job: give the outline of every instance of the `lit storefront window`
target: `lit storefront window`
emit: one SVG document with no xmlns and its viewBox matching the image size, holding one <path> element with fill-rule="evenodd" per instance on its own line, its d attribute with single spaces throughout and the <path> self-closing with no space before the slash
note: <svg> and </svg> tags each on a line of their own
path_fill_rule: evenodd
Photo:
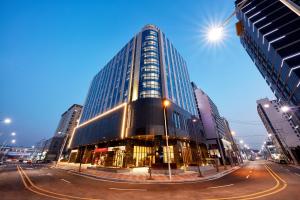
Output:
<svg viewBox="0 0 300 200">
<path fill-rule="evenodd" d="M 170 157 L 169 157 L 170 159 L 170 163 L 174 163 L 175 162 L 174 157 L 174 151 L 173 146 L 169 146 L 169 151 Z M 167 147 L 168 146 L 164 146 L 163 149 L 163 161 L 164 163 L 168 163 Z"/>
<path fill-rule="evenodd" d="M 133 157 L 135 164 L 135 166 L 142 166 L 149 165 L 150 159 L 150 157 L 152 153 L 152 147 L 138 146 L 134 146 L 134 152 Z M 154 160 L 156 159 L 152 159 L 152 163 L 153 161 Z"/>
</svg>

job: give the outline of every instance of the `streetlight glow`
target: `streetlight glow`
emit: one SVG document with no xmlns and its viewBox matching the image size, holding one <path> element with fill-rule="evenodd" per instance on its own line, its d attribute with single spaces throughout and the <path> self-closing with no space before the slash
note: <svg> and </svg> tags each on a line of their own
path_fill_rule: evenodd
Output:
<svg viewBox="0 0 300 200">
<path fill-rule="evenodd" d="M 163 106 L 166 107 L 168 107 L 170 105 L 170 101 L 166 99 L 163 101 Z"/>
<path fill-rule="evenodd" d="M 270 133 L 268 133 L 268 137 L 271 137 L 273 135 Z"/>
<path fill-rule="evenodd" d="M 287 106 L 282 106 L 281 109 L 282 112 L 287 112 L 291 109 Z"/>
<path fill-rule="evenodd" d="M 269 104 L 265 104 L 263 105 L 265 108 L 269 108 L 271 106 Z"/>
<path fill-rule="evenodd" d="M 11 119 L 9 118 L 5 118 L 4 121 L 5 124 L 10 124 L 11 123 Z"/>
<path fill-rule="evenodd" d="M 235 131 L 231 131 L 231 135 L 235 136 L 236 135 Z"/>
<path fill-rule="evenodd" d="M 12 142 L 10 143 L 14 143 L 13 144 L 17 141 L 14 139 L 10 141 Z"/>
<path fill-rule="evenodd" d="M 11 136 L 15 136 L 16 134 L 17 133 L 13 132 L 12 131 Z"/>
<path fill-rule="evenodd" d="M 243 144 L 245 142 L 242 140 L 240 140 L 240 144 Z"/>
<path fill-rule="evenodd" d="M 209 26 L 206 37 L 209 42 L 216 43 L 221 41 L 222 39 L 223 41 L 224 35 L 224 30 L 223 26 L 218 26 L 214 25 L 210 27 Z"/>
</svg>

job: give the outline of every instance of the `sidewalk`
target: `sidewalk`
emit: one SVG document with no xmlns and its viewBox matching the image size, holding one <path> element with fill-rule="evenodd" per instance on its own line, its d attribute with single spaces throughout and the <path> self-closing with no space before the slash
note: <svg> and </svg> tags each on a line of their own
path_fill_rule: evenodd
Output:
<svg viewBox="0 0 300 200">
<path fill-rule="evenodd" d="M 300 166 L 299 165 L 290 164 L 288 165 L 294 168 L 299 169 L 300 169 Z"/>
<path fill-rule="evenodd" d="M 78 175 L 94 178 L 101 180 L 112 181 L 116 182 L 147 183 L 167 183 L 174 182 L 172 183 L 194 182 L 212 180 L 220 178 L 240 168 L 238 165 L 233 167 L 227 166 L 227 170 L 224 170 L 224 167 L 222 166 L 219 167 L 219 172 L 216 172 L 215 168 L 205 170 L 201 170 L 204 177 L 199 177 L 198 172 L 192 171 L 186 171 L 180 174 L 172 175 L 172 180 L 170 181 L 168 175 L 164 174 L 152 174 L 152 180 L 149 180 L 149 174 L 146 170 L 142 170 L 137 172 L 126 172 L 122 173 L 108 172 L 95 169 L 90 169 L 86 168 L 90 165 L 84 165 L 82 164 L 81 168 L 81 172 L 78 171 L 79 167 L 79 164 L 69 163 L 58 163 L 56 168 L 62 169 Z"/>
</svg>

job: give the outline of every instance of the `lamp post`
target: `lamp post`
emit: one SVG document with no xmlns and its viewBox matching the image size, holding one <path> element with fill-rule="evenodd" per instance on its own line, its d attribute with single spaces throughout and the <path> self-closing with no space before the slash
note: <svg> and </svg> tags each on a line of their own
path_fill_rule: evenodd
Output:
<svg viewBox="0 0 300 200">
<path fill-rule="evenodd" d="M 198 137 L 197 133 L 195 133 L 195 127 L 194 125 L 197 121 L 197 119 L 195 118 L 192 119 L 193 125 L 193 133 L 194 131 L 195 135 L 194 133 L 195 139 L 197 150 L 197 162 L 199 177 L 203 177 L 203 175 L 201 171 L 200 165 L 201 153 L 201 147 L 199 147 L 199 144 Z"/>
<path fill-rule="evenodd" d="M 9 151 L 5 151 L 4 155 L 1 157 L 1 161 L 2 163 L 5 157 L 8 152 Z M 12 142 L 10 143 L 15 144 L 16 142 L 16 140 L 14 139 L 10 141 Z M 1 151 L 3 147 L 3 146 L 2 144 Z M 4 147 L 5 147 L 5 146 L 4 145 Z"/>
<path fill-rule="evenodd" d="M 162 101 L 163 107 L 164 123 L 165 134 L 166 140 L 167 154 L 168 170 L 169 174 L 169 178 L 170 182 L 172 178 L 171 176 L 171 172 L 170 157 L 170 156 L 168 140 L 168 132 L 167 115 L 167 108 L 170 104 L 170 101 L 166 99 L 163 99 L 163 103 Z"/>
<path fill-rule="evenodd" d="M 1 146 L 0 150 L 1 152 L 2 148 L 4 148 L 7 144 L 7 139 L 5 140 L 4 141 Z M 16 133 L 14 132 L 13 131 L 10 135 L 14 137 L 15 135 L 16 137 Z M 15 140 L 14 141 L 15 143 Z"/>
</svg>

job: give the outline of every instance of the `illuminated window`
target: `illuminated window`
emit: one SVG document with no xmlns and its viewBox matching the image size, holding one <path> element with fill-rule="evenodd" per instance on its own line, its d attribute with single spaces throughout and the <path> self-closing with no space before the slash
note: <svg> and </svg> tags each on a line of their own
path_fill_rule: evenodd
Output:
<svg viewBox="0 0 300 200">
<path fill-rule="evenodd" d="M 149 65 L 145 66 L 141 69 L 144 71 L 150 71 L 159 72 L 159 67 L 154 65 Z"/>
<path fill-rule="evenodd" d="M 147 58 L 149 59 L 144 59 L 144 64 L 158 64 L 158 60 L 154 58 Z"/>
<path fill-rule="evenodd" d="M 143 46 L 154 45 L 154 46 L 158 44 L 157 43 L 156 41 L 150 41 L 152 40 L 149 41 L 145 41 L 143 44 Z"/>
<path fill-rule="evenodd" d="M 142 75 L 143 79 L 146 80 L 159 80 L 159 74 L 155 73 L 145 73 L 143 74 Z"/>
<path fill-rule="evenodd" d="M 156 89 L 160 88 L 160 86 L 158 82 L 154 81 L 146 81 L 142 82 L 143 87 L 145 88 L 149 88 Z"/>
<path fill-rule="evenodd" d="M 145 52 L 150 51 L 157 51 L 157 47 L 155 46 L 146 46 L 148 47 L 144 47 L 143 49 Z"/>
<path fill-rule="evenodd" d="M 146 36 L 145 39 L 146 40 L 155 40 L 156 42 L 157 39 L 158 38 L 152 35 L 148 35 L 150 36 Z"/>
<path fill-rule="evenodd" d="M 159 91 L 155 90 L 145 90 L 147 91 L 143 91 L 140 93 L 140 97 L 143 98 L 160 98 L 161 96 Z"/>
<path fill-rule="evenodd" d="M 135 162 L 135 166 L 144 166 L 148 164 L 150 163 L 146 163 L 148 158 L 148 162 L 150 161 L 150 154 L 152 154 L 152 148 L 150 147 L 138 146 L 134 146 L 133 158 Z M 154 160 L 156 159 L 152 159 L 152 161 Z"/>
<path fill-rule="evenodd" d="M 150 30 L 149 33 L 151 35 L 152 35 L 156 36 L 158 34 L 154 31 Z"/>
<path fill-rule="evenodd" d="M 145 58 L 152 57 L 157 57 L 157 52 L 147 52 L 143 54 Z"/>
<path fill-rule="evenodd" d="M 173 146 L 169 146 L 169 155 L 170 163 L 174 163 L 174 151 Z M 164 146 L 163 149 L 163 161 L 164 163 L 168 163 L 168 157 L 167 150 L 167 146 Z"/>
</svg>

